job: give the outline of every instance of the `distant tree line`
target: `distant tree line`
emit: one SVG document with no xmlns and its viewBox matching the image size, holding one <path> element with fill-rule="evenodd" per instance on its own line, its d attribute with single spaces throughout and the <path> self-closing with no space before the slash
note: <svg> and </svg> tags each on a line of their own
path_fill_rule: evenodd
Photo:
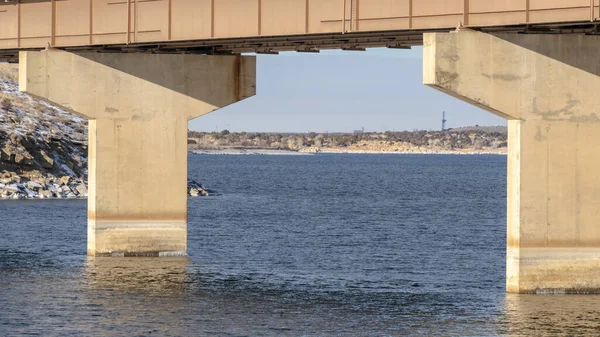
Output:
<svg viewBox="0 0 600 337">
<path fill-rule="evenodd" d="M 488 132 L 479 130 L 459 131 L 409 131 L 374 133 L 369 132 L 361 133 L 307 133 L 303 134 L 281 133 L 267 133 L 245 132 L 233 133 L 226 130 L 219 132 L 202 132 L 190 131 L 188 134 L 190 149 L 204 149 L 230 147 L 237 148 L 250 148 L 296 150 L 307 147 L 326 148 L 343 148 L 366 142 L 376 142 L 383 145 L 387 144 L 391 145 L 400 143 L 423 148 L 433 148 L 446 150 L 461 149 L 495 149 L 507 146 L 507 132 Z"/>
</svg>

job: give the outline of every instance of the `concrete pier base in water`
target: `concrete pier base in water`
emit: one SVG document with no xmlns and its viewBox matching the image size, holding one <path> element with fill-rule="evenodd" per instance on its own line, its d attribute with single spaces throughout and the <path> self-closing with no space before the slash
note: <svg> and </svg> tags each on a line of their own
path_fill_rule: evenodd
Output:
<svg viewBox="0 0 600 337">
<path fill-rule="evenodd" d="M 256 62 L 254 57 L 228 56 L 86 53 L 73 53 L 52 50 L 40 52 L 20 52 L 20 90 L 89 119 L 89 145 L 88 254 L 112 256 L 162 256 L 185 255 L 187 247 L 187 127 L 189 120 L 249 97 L 255 94 Z"/>
<path fill-rule="evenodd" d="M 507 291 L 520 293 L 600 293 L 600 145 L 600 99 L 598 95 L 600 67 L 600 37 L 579 35 L 504 34 L 492 35 L 466 30 L 458 32 L 426 34 L 424 40 L 424 83 L 442 91 L 507 119 L 509 129 L 507 230 Z"/>
</svg>

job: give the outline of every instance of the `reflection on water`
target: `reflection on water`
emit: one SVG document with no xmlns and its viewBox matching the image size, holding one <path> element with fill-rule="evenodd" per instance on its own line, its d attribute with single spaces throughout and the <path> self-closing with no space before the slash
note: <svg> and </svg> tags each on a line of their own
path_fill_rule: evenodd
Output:
<svg viewBox="0 0 600 337">
<path fill-rule="evenodd" d="M 505 320 L 501 324 L 505 333 L 510 336 L 600 336 L 600 296 L 594 295 L 528 295 L 506 294 L 505 305 Z"/>
<path fill-rule="evenodd" d="M 213 334 L 226 331 L 235 335 L 260 330 L 263 334 L 288 335 L 303 332 L 341 334 L 352 335 L 356 333 L 368 334 L 371 329 L 406 335 L 465 335 L 494 334 L 510 336 L 545 336 L 549 335 L 580 336 L 597 336 L 600 332 L 600 296 L 554 295 L 528 295 L 506 294 L 504 300 L 498 302 L 500 317 L 487 324 L 478 319 L 461 321 L 459 312 L 452 303 L 443 304 L 449 295 L 392 293 L 362 295 L 357 293 L 284 291 L 272 289 L 266 284 L 258 284 L 251 278 L 231 277 L 224 279 L 222 275 L 205 274 L 191 266 L 188 258 L 90 258 L 86 262 L 81 277 L 89 287 L 95 290 L 94 304 L 104 311 L 120 314 L 99 318 L 95 325 L 106 329 L 112 325 L 135 324 L 143 317 L 150 317 L 154 310 L 144 313 L 139 311 L 140 305 L 156 306 L 160 300 L 160 327 L 168 334 Z M 382 310 L 393 317 L 381 316 L 374 320 L 378 310 Z M 344 321 L 335 321 L 335 317 L 346 317 Z M 158 319 L 154 316 L 151 325 L 156 325 Z M 438 306 L 437 310 L 421 310 Z M 305 324 L 299 331 L 299 323 Z"/>
<path fill-rule="evenodd" d="M 100 257 L 88 257 L 87 259 L 82 277 L 89 286 L 98 289 L 106 289 L 118 291 L 133 291 L 158 295 L 167 295 L 174 296 L 183 294 L 186 281 L 189 282 L 188 272 L 187 274 L 188 261 L 188 257 L 158 258 L 122 258 Z"/>
<path fill-rule="evenodd" d="M 178 258 L 100 258 L 88 257 L 80 273 L 82 297 L 77 299 L 97 311 L 87 326 L 75 326 L 71 333 L 73 335 L 93 333 L 99 335 L 166 335 L 177 336 L 188 335 L 192 331 L 189 325 L 181 321 L 189 318 L 188 305 L 185 298 L 185 285 L 188 279 L 187 267 L 189 262 L 186 257 Z M 90 313 L 82 313 L 80 318 L 89 319 Z"/>
</svg>

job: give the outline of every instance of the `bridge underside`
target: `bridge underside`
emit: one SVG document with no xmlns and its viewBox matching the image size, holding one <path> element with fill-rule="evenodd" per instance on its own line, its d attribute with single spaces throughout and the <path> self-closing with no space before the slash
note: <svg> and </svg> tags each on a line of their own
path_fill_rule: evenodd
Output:
<svg viewBox="0 0 600 337">
<path fill-rule="evenodd" d="M 119 1 L 105 0 L 0 0 L 0 60 L 18 61 L 18 50 L 41 50 L 48 46 L 73 52 L 92 51 L 212 54 L 275 53 L 282 51 L 316 52 L 322 49 L 360 50 L 375 47 L 405 48 L 423 44 L 423 33 L 448 32 L 461 26 L 487 33 L 597 34 L 600 21 L 600 0 L 339 0 L 154 0 L 150 1 L 128 0 Z"/>
<path fill-rule="evenodd" d="M 73 52 L 135 53 L 176 54 L 233 55 L 244 53 L 273 54 L 292 51 L 313 53 L 329 49 L 337 49 L 353 51 L 361 51 L 367 48 L 386 48 L 409 49 L 414 46 L 423 46 L 423 34 L 428 33 L 445 33 L 453 31 L 458 27 L 451 28 L 402 30 L 367 32 L 355 32 L 297 35 L 277 36 L 263 36 L 236 38 L 224 38 L 182 41 L 173 41 L 158 43 L 131 43 L 57 47 L 57 49 Z M 574 22 L 570 23 L 542 24 L 479 27 L 474 30 L 487 33 L 552 34 L 573 34 L 600 35 L 600 24 L 589 22 Z M 43 48 L 23 48 L 19 49 L 0 49 L 0 61 L 18 63 L 18 56 L 19 50 L 37 51 Z"/>
</svg>

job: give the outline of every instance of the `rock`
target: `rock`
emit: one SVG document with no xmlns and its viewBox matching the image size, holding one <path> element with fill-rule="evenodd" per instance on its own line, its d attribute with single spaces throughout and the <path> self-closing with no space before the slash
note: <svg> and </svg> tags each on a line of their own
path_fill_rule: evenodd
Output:
<svg viewBox="0 0 600 337">
<path fill-rule="evenodd" d="M 25 158 L 23 155 L 19 154 L 15 154 L 14 157 L 14 162 L 18 164 L 21 164 Z"/>
<path fill-rule="evenodd" d="M 42 198 L 53 198 L 55 194 L 48 190 L 43 190 L 39 192 L 39 197 Z"/>
<path fill-rule="evenodd" d="M 82 183 L 76 186 L 76 189 L 81 196 L 87 196 L 88 192 L 86 185 Z"/>
<path fill-rule="evenodd" d="M 64 176 L 60 178 L 60 181 L 62 185 L 68 185 L 71 179 L 72 178 L 68 176 Z"/>
<path fill-rule="evenodd" d="M 193 196 L 191 197 L 196 197 L 200 195 L 204 196 L 208 196 L 210 193 L 214 193 L 214 191 L 211 191 L 204 188 L 201 183 L 198 182 L 192 179 L 188 179 L 188 195 Z"/>
<path fill-rule="evenodd" d="M 189 195 L 193 197 L 197 197 L 201 195 L 203 196 L 207 196 L 209 195 L 209 191 L 202 188 L 191 187 L 188 192 Z"/>
<path fill-rule="evenodd" d="M 40 159 L 39 157 L 42 167 L 49 169 L 52 169 L 54 165 L 54 160 L 43 150 L 42 149 L 39 153 Z"/>
<path fill-rule="evenodd" d="M 36 190 L 37 191 L 44 188 L 40 183 L 33 181 L 28 181 L 26 184 L 27 188 L 32 190 Z"/>
<path fill-rule="evenodd" d="M 72 192 L 71 192 L 67 194 L 67 198 L 73 199 L 71 198 L 77 198 L 77 195 Z"/>
<path fill-rule="evenodd" d="M 15 193 L 19 192 L 19 188 L 18 185 L 15 184 L 5 185 L 5 190 Z"/>
<path fill-rule="evenodd" d="M 34 198 L 38 196 L 38 193 L 35 192 L 27 188 L 25 189 L 25 193 L 26 193 L 28 198 Z"/>
</svg>

